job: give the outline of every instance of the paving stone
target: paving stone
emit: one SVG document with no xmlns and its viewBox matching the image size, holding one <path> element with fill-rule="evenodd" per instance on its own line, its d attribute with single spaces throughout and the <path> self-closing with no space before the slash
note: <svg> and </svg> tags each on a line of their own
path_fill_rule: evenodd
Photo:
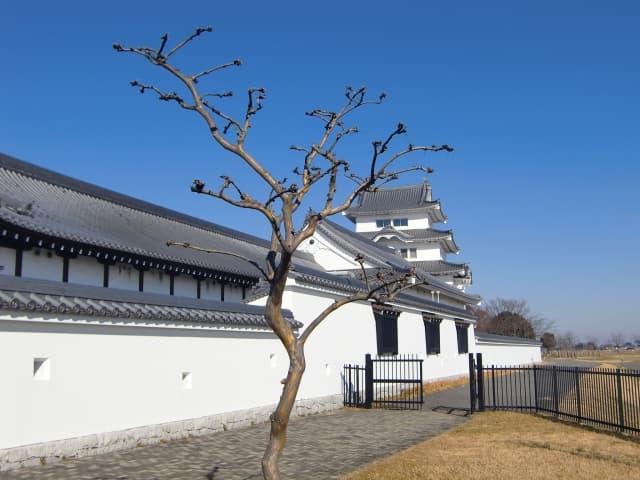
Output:
<svg viewBox="0 0 640 480">
<path fill-rule="evenodd" d="M 465 421 L 465 417 L 431 411 L 430 405 L 443 403 L 439 400 L 455 401 L 463 406 L 464 388 L 430 400 L 423 410 L 378 410 L 341 409 L 333 413 L 300 418 L 290 422 L 287 447 L 280 464 L 284 479 L 311 480 L 334 479 L 378 458 L 384 457 L 434 436 Z M 99 455 L 0 473 L 1 480 L 156 480 L 248 480 L 261 478 L 260 461 L 269 433 L 267 424 L 250 427 Z"/>
</svg>

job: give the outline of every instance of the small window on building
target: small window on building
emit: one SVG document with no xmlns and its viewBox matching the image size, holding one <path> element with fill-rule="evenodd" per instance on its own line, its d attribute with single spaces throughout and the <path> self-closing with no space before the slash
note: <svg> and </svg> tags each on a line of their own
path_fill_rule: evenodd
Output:
<svg viewBox="0 0 640 480">
<path fill-rule="evenodd" d="M 417 258 L 417 249 L 415 248 L 410 248 L 409 251 L 409 258 Z"/>
<path fill-rule="evenodd" d="M 468 325 L 463 323 L 456 323 L 457 342 L 458 348 L 458 354 L 464 354 L 468 353 Z"/>
<path fill-rule="evenodd" d="M 408 249 L 404 248 L 402 249 L 400 249 L 401 255 L 404 258 L 408 258 Z"/>
<path fill-rule="evenodd" d="M 35 380 L 46 381 L 50 380 L 50 362 L 49 358 L 38 357 L 40 358 L 34 358 L 33 363 L 33 377 Z"/>
<path fill-rule="evenodd" d="M 182 372 L 181 376 L 183 389 L 188 389 L 188 390 L 192 389 L 192 373 L 190 372 Z"/>
<path fill-rule="evenodd" d="M 400 312 L 395 311 L 381 307 L 374 306 L 374 314 L 376 326 L 377 351 L 378 355 L 398 355 L 398 332 L 397 321 Z"/>
<path fill-rule="evenodd" d="M 391 220 L 389 219 L 378 219 L 377 221 L 376 219 L 376 224 L 377 228 L 382 228 L 387 227 L 391 225 Z"/>
<path fill-rule="evenodd" d="M 393 219 L 393 226 L 399 227 L 406 226 L 404 227 L 408 226 L 408 219 L 406 218 L 395 218 L 397 219 Z"/>
<path fill-rule="evenodd" d="M 423 313 L 423 321 L 425 330 L 426 350 L 427 355 L 440 354 L 440 327 L 441 319 Z"/>
</svg>

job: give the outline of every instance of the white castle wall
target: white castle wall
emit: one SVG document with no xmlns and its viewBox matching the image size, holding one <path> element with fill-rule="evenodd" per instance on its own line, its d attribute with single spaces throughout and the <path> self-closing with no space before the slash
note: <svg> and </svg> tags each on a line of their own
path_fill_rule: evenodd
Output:
<svg viewBox="0 0 640 480">
<path fill-rule="evenodd" d="M 483 366 L 489 366 L 493 365 L 500 366 L 529 364 L 541 361 L 541 350 L 540 346 L 524 344 L 518 345 L 505 343 L 477 341 L 476 351 L 483 354 Z"/>
<path fill-rule="evenodd" d="M 14 275 L 15 271 L 15 250 L 11 248 L 4 247 L 0 247 L 0 274 L 5 275 Z"/>
<path fill-rule="evenodd" d="M 63 261 L 62 257 L 56 255 L 49 250 L 36 248 L 31 250 L 26 250 L 23 252 L 22 271 L 22 276 L 28 278 L 32 278 L 56 281 L 62 281 L 62 267 Z"/>
<path fill-rule="evenodd" d="M 239 332 L 184 328 L 162 328 L 109 325 L 115 319 L 98 319 L 107 325 L 58 324 L 62 320 L 78 320 L 82 319 L 14 315 L 3 311 L 0 317 L 0 357 L 5 385 L 10 385 L 10 393 L 0 396 L 0 449 L 30 444 L 199 417 L 275 403 L 281 390 L 280 380 L 286 372 L 287 364 L 282 360 L 275 366 L 269 361 L 273 354 L 283 360 L 284 352 L 274 334 L 263 332 Z M 49 379 L 34 379 L 34 358 L 47 358 L 50 363 Z M 183 383 L 182 375 L 187 372 L 192 376 L 187 389 Z"/>
<path fill-rule="evenodd" d="M 367 216 L 360 216 L 356 219 L 355 228 L 355 232 L 370 232 L 380 230 L 380 229 L 376 224 L 376 220 L 383 219 L 404 218 L 408 218 L 408 226 L 404 227 L 393 227 L 399 230 L 406 229 L 424 229 L 429 228 L 430 225 L 428 216 L 423 213 L 419 214 L 400 214 L 391 216 L 387 215 Z"/>
<path fill-rule="evenodd" d="M 83 256 L 77 256 L 79 257 L 69 259 L 69 283 L 89 285 L 102 287 L 103 283 L 104 267 L 95 258 Z"/>
</svg>

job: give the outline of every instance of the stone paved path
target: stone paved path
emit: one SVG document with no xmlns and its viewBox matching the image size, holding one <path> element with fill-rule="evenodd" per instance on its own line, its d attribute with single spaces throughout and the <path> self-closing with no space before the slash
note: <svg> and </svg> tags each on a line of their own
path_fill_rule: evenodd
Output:
<svg viewBox="0 0 640 480">
<path fill-rule="evenodd" d="M 312 416 L 292 421 L 289 428 L 289 440 L 281 465 L 284 479 L 319 480 L 333 479 L 375 459 L 384 457 L 440 433 L 465 421 L 465 417 L 435 412 L 428 408 L 416 411 L 342 409 L 332 414 Z M 245 480 L 260 478 L 260 459 L 268 434 L 268 426 L 264 424 L 257 426 L 166 443 L 35 467 L 30 467 L 11 472 L 0 473 L 0 480 L 36 479 L 43 480 Z M 456 399 L 455 393 L 447 393 L 447 399 Z M 464 389 L 460 389 L 460 395 L 464 395 Z"/>
</svg>

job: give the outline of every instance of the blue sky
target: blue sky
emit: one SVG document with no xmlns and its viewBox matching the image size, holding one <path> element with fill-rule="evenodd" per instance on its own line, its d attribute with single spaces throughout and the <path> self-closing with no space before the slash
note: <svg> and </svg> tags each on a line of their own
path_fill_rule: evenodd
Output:
<svg viewBox="0 0 640 480">
<path fill-rule="evenodd" d="M 419 157 L 437 170 L 431 177 L 435 195 L 440 197 L 463 253 L 456 260 L 472 262 L 476 292 L 490 299 L 495 296 L 528 298 L 534 310 L 555 321 L 559 330 L 605 339 L 613 332 L 640 334 L 637 307 L 640 230 L 638 207 L 640 108 L 640 5 L 632 1 L 442 2 L 189 2 L 189 8 L 173 2 L 24 2 L 5 2 L 0 17 L 2 72 L 0 79 L 0 151 L 67 174 L 232 227 L 262 235 L 268 231 L 260 218 L 188 193 L 192 178 L 214 180 L 222 173 L 230 174 L 248 188 L 256 188 L 257 179 L 212 144 L 203 125 L 191 114 L 137 93 L 127 85 L 131 79 L 154 82 L 172 90 L 175 84 L 138 59 L 113 53 L 112 42 L 156 45 L 162 32 L 177 40 L 199 25 L 212 25 L 215 31 L 179 56 L 181 66 L 192 71 L 239 57 L 246 63 L 239 70 L 224 72 L 209 81 L 210 88 L 243 93 L 248 86 L 264 86 L 269 94 L 265 108 L 256 119 L 248 145 L 255 154 L 281 176 L 288 176 L 297 158 L 288 145 L 309 143 L 320 134 L 319 125 L 302 114 L 311 108 L 339 106 L 345 85 L 367 85 L 372 93 L 387 92 L 387 102 L 354 118 L 362 132 L 340 151 L 357 166 L 365 169 L 372 140 L 381 137 L 402 120 L 410 132 L 397 145 L 451 143 L 455 153 Z M 244 96 L 227 101 L 231 109 L 242 107 Z M 422 180 L 417 175 L 404 182 Z"/>
</svg>

